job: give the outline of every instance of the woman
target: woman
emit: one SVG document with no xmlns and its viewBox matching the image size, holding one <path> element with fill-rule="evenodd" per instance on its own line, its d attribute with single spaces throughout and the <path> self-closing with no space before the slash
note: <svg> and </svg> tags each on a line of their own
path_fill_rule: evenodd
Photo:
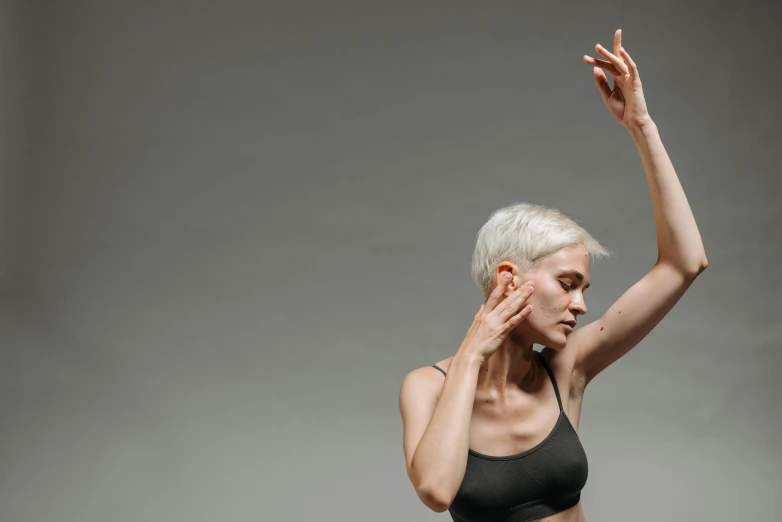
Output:
<svg viewBox="0 0 782 522">
<path fill-rule="evenodd" d="M 587 312 L 583 293 L 589 287 L 591 259 L 605 255 L 603 247 L 572 219 L 556 210 L 522 203 L 496 211 L 479 232 L 472 267 L 473 276 L 483 291 L 485 299 L 455 356 L 409 373 L 402 383 L 399 401 L 404 427 L 404 449 L 408 474 L 421 501 L 436 512 L 449 511 L 456 522 L 531 521 L 573 522 L 585 520 L 579 496 L 589 474 L 587 460 L 577 434 L 584 389 L 593 378 L 639 343 L 676 303 L 707 264 L 704 247 L 688 202 L 646 107 L 637 66 L 621 45 L 621 29 L 615 33 L 613 54 L 597 44 L 596 49 L 606 60 L 583 57 L 593 68 L 598 89 L 610 113 L 627 129 L 638 149 L 649 186 L 657 232 L 658 258 L 654 267 L 612 305 L 601 318 L 576 330 L 576 320 Z M 612 91 L 603 70 L 615 77 Z M 533 350 L 534 343 L 544 347 L 540 353 Z"/>
</svg>

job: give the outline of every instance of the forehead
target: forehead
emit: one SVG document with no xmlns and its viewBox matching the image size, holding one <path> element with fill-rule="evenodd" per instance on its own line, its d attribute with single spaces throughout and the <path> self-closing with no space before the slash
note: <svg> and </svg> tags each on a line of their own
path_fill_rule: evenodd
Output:
<svg viewBox="0 0 782 522">
<path fill-rule="evenodd" d="M 574 270 L 583 274 L 589 282 L 589 273 L 591 265 L 591 261 L 586 248 L 581 244 L 569 246 L 545 258 L 539 267 L 552 271 L 564 270 Z"/>
</svg>

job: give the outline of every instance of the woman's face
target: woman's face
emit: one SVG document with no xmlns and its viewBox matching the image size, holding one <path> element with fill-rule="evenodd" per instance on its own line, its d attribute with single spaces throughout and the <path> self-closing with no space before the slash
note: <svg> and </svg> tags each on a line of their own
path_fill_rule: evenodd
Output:
<svg viewBox="0 0 782 522">
<path fill-rule="evenodd" d="M 514 333 L 520 334 L 526 341 L 560 350 L 565 347 L 567 338 L 575 327 L 575 321 L 587 312 L 583 293 L 590 283 L 590 259 L 585 247 L 579 244 L 567 247 L 544 259 L 538 268 L 531 271 L 520 271 L 516 265 L 505 266 L 514 270 L 513 287 L 508 289 L 508 293 L 523 285 L 529 280 L 534 281 L 534 292 L 526 302 L 532 306 L 531 314 L 514 329 Z M 569 321 L 571 326 L 565 325 Z M 498 266 L 499 271 L 503 265 Z"/>
</svg>

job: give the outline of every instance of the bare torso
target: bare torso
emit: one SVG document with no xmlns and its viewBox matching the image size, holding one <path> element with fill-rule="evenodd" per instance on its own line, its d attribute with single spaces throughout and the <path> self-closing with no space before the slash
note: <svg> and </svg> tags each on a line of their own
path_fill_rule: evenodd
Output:
<svg viewBox="0 0 782 522">
<path fill-rule="evenodd" d="M 496 392 L 476 391 L 470 429 L 469 448 L 484 455 L 500 456 L 518 454 L 535 446 L 546 438 L 553 429 L 559 417 L 559 408 L 554 389 L 545 370 L 537 362 L 534 366 L 535 377 L 529 386 L 503 398 L 497 396 Z M 545 348 L 542 354 L 552 370 L 559 389 L 565 412 L 574 428 L 578 431 L 583 393 L 583 389 L 571 380 L 571 366 L 566 363 L 564 354 Z M 582 503 L 580 502 L 568 510 L 544 517 L 536 522 L 585 522 Z M 453 356 L 436 363 L 441 368 L 447 372 Z M 444 378 L 436 369 L 431 370 Z"/>
</svg>

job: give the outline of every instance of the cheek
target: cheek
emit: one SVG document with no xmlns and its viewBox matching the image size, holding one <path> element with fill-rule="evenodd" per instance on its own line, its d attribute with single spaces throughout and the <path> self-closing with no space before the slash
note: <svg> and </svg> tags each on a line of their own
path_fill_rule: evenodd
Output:
<svg viewBox="0 0 782 522">
<path fill-rule="evenodd" d="M 533 294 L 528 302 L 533 308 L 532 314 L 533 314 L 540 318 L 547 317 L 553 315 L 559 315 L 561 311 L 561 301 L 558 297 L 550 292 L 539 292 L 537 290 Z"/>
<path fill-rule="evenodd" d="M 561 314 L 555 314 L 549 309 L 543 308 L 539 305 L 536 307 L 535 303 L 530 303 L 533 307 L 531 314 L 520 324 L 520 330 L 525 332 L 535 343 L 551 347 L 559 346 L 562 341 L 565 334 L 564 330 L 560 331 L 557 323 Z"/>
<path fill-rule="evenodd" d="M 541 332 L 550 329 L 555 318 L 559 317 L 561 314 L 555 313 L 548 302 L 539 298 L 533 299 L 531 298 L 528 302 L 533 308 L 530 314 L 525 321 L 530 329 Z"/>
</svg>

